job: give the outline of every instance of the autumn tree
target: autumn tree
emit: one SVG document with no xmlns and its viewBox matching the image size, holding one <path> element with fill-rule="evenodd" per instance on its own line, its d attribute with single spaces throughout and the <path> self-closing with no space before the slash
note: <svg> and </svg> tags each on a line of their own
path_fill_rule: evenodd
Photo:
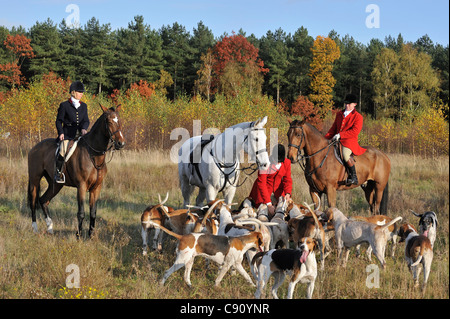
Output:
<svg viewBox="0 0 450 319">
<path fill-rule="evenodd" d="M 4 80 L 9 83 L 13 87 L 18 86 L 24 83 L 25 80 L 20 69 L 25 59 L 30 59 L 36 57 L 30 44 L 30 39 L 23 35 L 19 34 L 13 36 L 13 35 L 8 34 L 5 41 L 3 43 L 9 53 L 9 62 L 0 65 L 0 80 Z"/>
<path fill-rule="evenodd" d="M 292 103 L 290 111 L 290 115 L 297 116 L 301 116 L 307 122 L 315 126 L 318 130 L 322 130 L 323 120 L 320 116 L 320 109 L 314 105 L 311 101 L 310 102 L 306 96 L 299 95 L 296 101 Z"/>
<path fill-rule="evenodd" d="M 195 91 L 206 96 L 207 100 L 210 101 L 212 81 L 212 70 L 214 61 L 213 56 L 212 50 L 207 50 L 206 54 L 202 54 L 200 59 L 201 59 L 202 64 L 200 68 L 197 72 L 198 78 L 195 82 Z"/>
<path fill-rule="evenodd" d="M 398 62 L 398 57 L 393 49 L 383 48 L 379 54 L 376 57 L 374 61 L 374 66 L 372 73 L 373 85 L 375 93 L 374 99 L 375 105 L 375 113 L 377 116 L 382 115 L 389 117 L 392 110 L 391 108 L 396 104 L 396 89 L 394 85 L 395 79 L 395 74 Z"/>
<path fill-rule="evenodd" d="M 411 44 L 407 44 L 402 47 L 399 56 L 399 61 L 396 74 L 398 79 L 398 83 L 400 87 L 400 98 L 399 105 L 401 118 L 405 114 L 410 120 L 418 114 L 420 110 L 431 106 L 431 102 L 436 99 L 439 88 L 439 79 L 435 71 L 431 66 L 431 56 L 424 52 L 418 52 L 418 50 L 413 48 Z"/>
<path fill-rule="evenodd" d="M 310 65 L 310 70 L 309 74 L 311 78 L 310 89 L 311 87 L 312 92 L 309 96 L 309 100 L 317 106 L 321 108 L 321 116 L 323 116 L 329 112 L 333 105 L 332 98 L 333 100 L 333 88 L 336 82 L 332 74 L 333 66 L 334 61 L 340 58 L 340 49 L 332 39 L 328 37 L 318 36 L 317 37 L 312 47 L 313 59 Z"/>
<path fill-rule="evenodd" d="M 372 75 L 376 95 L 374 99 L 383 111 L 385 115 L 400 119 L 407 117 L 410 121 L 419 114 L 421 110 L 425 109 L 431 106 L 438 96 L 439 88 L 439 78 L 436 72 L 431 65 L 432 59 L 425 51 L 420 52 L 409 44 L 405 44 L 398 53 L 391 49 L 384 48 L 376 58 L 374 64 Z"/>
<path fill-rule="evenodd" d="M 264 62 L 258 57 L 258 49 L 253 46 L 243 35 L 238 35 L 234 34 L 230 36 L 226 36 L 214 46 L 213 52 L 214 58 L 213 70 L 214 74 L 213 81 L 213 85 L 218 92 L 230 96 L 237 96 L 242 90 L 246 90 L 251 93 L 260 93 L 263 81 L 263 75 L 269 71 L 267 68 L 264 68 Z"/>
</svg>

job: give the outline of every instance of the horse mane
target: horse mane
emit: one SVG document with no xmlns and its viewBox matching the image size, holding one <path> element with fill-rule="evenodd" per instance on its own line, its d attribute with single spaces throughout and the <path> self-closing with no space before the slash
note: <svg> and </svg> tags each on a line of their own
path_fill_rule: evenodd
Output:
<svg viewBox="0 0 450 319">
<path fill-rule="evenodd" d="M 252 127 L 252 126 L 254 122 L 243 122 L 236 124 L 228 128 L 236 129 L 234 128 L 239 128 L 246 129 Z"/>
<path fill-rule="evenodd" d="M 101 120 L 105 121 L 103 120 L 106 118 L 105 114 L 107 113 L 103 113 L 94 123 L 93 125 L 89 131 L 86 135 L 90 134 L 93 130 L 94 132 L 100 124 L 98 124 L 102 121 Z"/>
<path fill-rule="evenodd" d="M 325 140 L 324 134 L 318 130 L 315 126 L 310 123 L 305 120 L 307 119 L 300 120 L 296 119 L 291 122 L 290 126 L 306 126 L 310 130 L 313 135 L 315 135 L 319 136 L 321 140 Z"/>
</svg>

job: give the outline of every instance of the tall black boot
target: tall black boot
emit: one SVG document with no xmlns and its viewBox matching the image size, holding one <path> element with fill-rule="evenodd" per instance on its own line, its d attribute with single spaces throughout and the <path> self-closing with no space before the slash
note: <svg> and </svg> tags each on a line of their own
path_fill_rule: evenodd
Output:
<svg viewBox="0 0 450 319">
<path fill-rule="evenodd" d="M 355 165 L 353 163 L 353 166 L 348 166 L 348 164 L 347 163 L 348 173 L 348 177 L 346 181 L 346 186 L 356 185 L 358 184 L 358 180 L 357 178 Z"/>
<path fill-rule="evenodd" d="M 58 154 L 55 161 L 55 169 L 56 167 L 55 174 L 55 182 L 58 183 L 65 183 L 65 177 L 63 172 L 62 171 L 64 163 L 65 160 L 63 156 L 61 156 L 58 152 Z"/>
</svg>

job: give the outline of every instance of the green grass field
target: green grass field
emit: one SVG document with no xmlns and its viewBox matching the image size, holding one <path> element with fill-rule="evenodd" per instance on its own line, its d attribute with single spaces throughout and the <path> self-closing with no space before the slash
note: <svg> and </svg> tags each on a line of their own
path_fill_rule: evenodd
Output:
<svg viewBox="0 0 450 319">
<path fill-rule="evenodd" d="M 140 229 L 140 217 L 145 207 L 158 202 L 158 192 L 163 197 L 169 192 L 168 205 L 179 208 L 183 200 L 178 185 L 177 166 L 169 160 L 169 152 L 155 151 L 144 151 L 140 152 L 122 151 L 115 154 L 108 166 L 108 171 L 98 205 L 96 235 L 93 239 L 76 240 L 76 189 L 65 187 L 49 206 L 54 225 L 54 235 L 47 235 L 42 212 L 38 211 L 39 234 L 32 233 L 30 212 L 26 200 L 27 176 L 27 158 L 14 158 L 0 157 L 0 298 L 54 298 L 58 299 L 161 298 L 206 298 L 253 298 L 254 291 L 239 274 L 226 274 L 220 288 L 213 287 L 218 265 L 211 263 L 208 269 L 203 258 L 197 258 L 191 276 L 193 286 L 189 289 L 184 283 L 181 269 L 171 276 L 163 288 L 158 285 L 163 272 L 174 262 L 176 241 L 170 237 L 165 241 L 163 253 L 150 252 L 148 256 L 142 256 Z M 364 299 L 369 298 L 392 299 L 412 299 L 416 298 L 449 299 L 449 158 L 424 159 L 407 155 L 390 154 L 392 169 L 389 186 L 390 198 L 388 216 L 402 216 L 404 221 L 417 225 L 419 220 L 408 211 L 422 212 L 430 209 L 437 213 L 439 221 L 437 238 L 434 248 L 434 257 L 428 288 L 424 295 L 415 286 L 404 260 L 404 244 L 398 244 L 396 258 L 386 257 L 387 269 L 379 272 L 379 287 L 369 288 L 366 282 L 378 265 L 374 257 L 371 263 L 365 258 L 356 258 L 353 250 L 346 268 L 337 268 L 335 251 L 326 260 L 325 271 L 318 274 L 313 299 Z M 337 207 L 348 216 L 370 214 L 361 189 L 338 193 Z M 297 203 L 310 202 L 302 170 L 295 164 L 293 170 L 294 187 L 293 198 Z M 236 193 L 235 202 L 241 202 L 249 193 L 256 175 L 252 175 Z M 71 266 L 75 265 L 80 270 L 80 288 L 69 288 L 65 280 L 71 277 Z M 298 283 L 294 298 L 306 298 L 305 286 Z M 279 290 L 279 298 L 286 298 L 287 280 Z M 84 226 L 88 230 L 88 218 Z M 374 268 L 365 269 L 372 264 Z"/>
</svg>

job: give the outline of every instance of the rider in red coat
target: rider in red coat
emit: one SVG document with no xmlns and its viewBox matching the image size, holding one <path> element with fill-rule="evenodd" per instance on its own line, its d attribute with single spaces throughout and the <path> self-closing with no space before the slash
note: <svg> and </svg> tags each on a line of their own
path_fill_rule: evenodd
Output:
<svg viewBox="0 0 450 319">
<path fill-rule="evenodd" d="M 255 207 L 257 208 L 262 204 L 267 204 L 269 211 L 269 215 L 273 215 L 275 208 L 271 200 L 271 196 L 273 193 L 277 200 L 280 196 L 284 196 L 286 200 L 290 199 L 292 190 L 291 161 L 287 158 L 285 158 L 285 149 L 283 145 L 279 144 L 274 147 L 272 152 L 271 161 L 272 163 L 267 170 L 261 171 L 258 172 L 258 176 L 254 183 L 249 197 L 253 199 L 255 203 Z"/>
<path fill-rule="evenodd" d="M 353 159 L 351 157 L 352 152 L 356 156 L 361 155 L 367 150 L 358 144 L 358 137 L 363 125 L 363 118 L 361 114 L 357 112 L 355 108 L 358 101 L 356 96 L 352 94 L 348 94 L 344 100 L 345 109 L 337 113 L 333 125 L 325 136 L 326 139 L 331 139 L 334 141 L 340 140 L 343 147 L 342 148 L 343 157 L 349 173 L 346 183 L 348 187 L 352 184 L 357 185 L 358 181 Z"/>
</svg>

